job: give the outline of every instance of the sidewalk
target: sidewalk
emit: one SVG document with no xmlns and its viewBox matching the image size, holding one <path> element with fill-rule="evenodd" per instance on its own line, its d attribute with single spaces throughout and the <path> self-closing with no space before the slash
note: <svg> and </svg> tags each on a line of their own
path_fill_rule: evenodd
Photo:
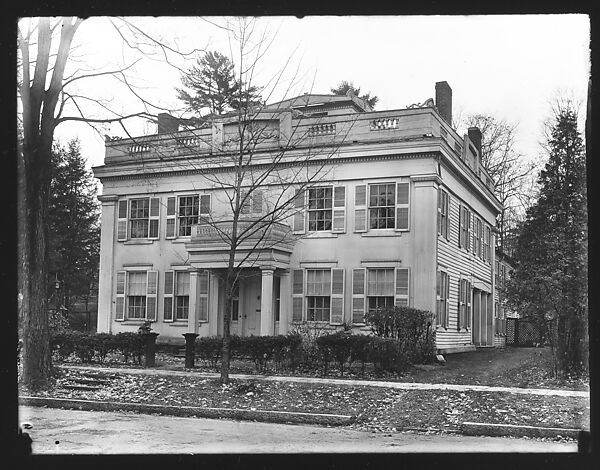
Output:
<svg viewBox="0 0 600 470">
<path fill-rule="evenodd" d="M 495 392 L 545 396 L 576 397 L 585 398 L 589 397 L 589 391 L 582 391 L 547 389 L 532 389 L 513 387 L 500 387 L 473 385 L 439 384 L 363 380 L 355 380 L 328 378 L 272 376 L 245 374 L 230 374 L 230 378 L 235 379 L 272 381 L 277 382 L 308 383 L 322 384 L 379 387 L 406 390 L 441 390 Z M 100 369 L 95 367 L 66 365 L 59 365 L 60 368 L 80 370 L 99 371 L 110 373 L 137 374 L 172 376 L 183 376 L 188 377 L 192 374 L 205 378 L 218 378 L 221 374 L 204 372 L 167 370 L 163 369 L 137 369 L 104 367 Z"/>
</svg>

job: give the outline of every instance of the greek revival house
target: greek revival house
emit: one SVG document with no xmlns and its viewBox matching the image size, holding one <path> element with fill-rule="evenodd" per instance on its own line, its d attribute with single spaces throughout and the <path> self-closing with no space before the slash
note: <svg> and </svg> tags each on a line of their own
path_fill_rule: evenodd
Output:
<svg viewBox="0 0 600 470">
<path fill-rule="evenodd" d="M 129 139 L 107 139 L 104 165 L 93 168 L 103 185 L 98 317 L 98 332 L 136 331 L 144 321 L 150 321 L 159 341 L 183 342 L 182 333 L 194 332 L 202 336 L 222 335 L 225 298 L 223 274 L 229 260 L 227 236 L 235 231 L 230 218 L 232 203 L 222 179 L 230 170 L 226 162 L 242 148 L 252 154 L 249 171 L 271 165 L 269 179 L 250 178 L 255 186 L 251 197 L 245 198 L 237 230 L 250 230 L 255 219 L 269 213 L 282 193 L 295 191 L 292 212 L 253 232 L 236 250 L 235 261 L 243 273 L 235 289 L 230 332 L 241 335 L 285 334 L 299 324 L 334 329 L 350 324 L 355 331 L 369 331 L 362 318 L 367 310 L 394 305 L 407 305 L 433 312 L 438 351 L 446 353 L 499 345 L 495 287 L 495 219 L 502 206 L 493 193 L 493 182 L 481 163 L 481 132 L 473 127 L 460 137 L 451 126 L 452 90 L 446 81 L 435 84 L 435 98 L 405 109 L 374 111 L 360 97 L 309 94 L 263 107 L 248 124 L 251 131 L 260 125 L 265 138 L 250 148 L 235 144 L 240 121 L 233 116 L 218 116 L 199 128 L 180 130 L 180 122 L 167 114 L 159 115 L 158 134 Z M 299 185 L 301 175 L 313 175 Z M 319 178 L 311 178 L 319 167 Z"/>
</svg>

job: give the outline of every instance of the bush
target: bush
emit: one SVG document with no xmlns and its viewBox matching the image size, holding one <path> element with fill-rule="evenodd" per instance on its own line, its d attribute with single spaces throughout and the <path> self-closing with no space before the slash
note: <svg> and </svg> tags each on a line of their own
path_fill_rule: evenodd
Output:
<svg viewBox="0 0 600 470">
<path fill-rule="evenodd" d="M 117 343 L 114 335 L 107 333 L 96 333 L 93 337 L 94 344 L 94 348 L 96 355 L 101 363 L 103 363 L 107 357 L 108 353 L 115 351 L 117 348 Z"/>
<path fill-rule="evenodd" d="M 371 337 L 369 342 L 368 351 L 369 361 L 373 363 L 376 372 L 380 373 L 385 372 L 391 372 L 400 373 L 406 370 L 410 367 L 410 359 L 404 354 L 398 341 L 392 338 Z"/>
<path fill-rule="evenodd" d="M 292 335 L 297 335 L 300 339 L 299 345 L 301 349 L 295 353 L 297 353 L 298 363 L 303 369 L 311 371 L 318 369 L 320 361 L 323 360 L 321 351 L 316 342 L 319 337 L 329 334 L 332 330 L 311 326 L 304 322 L 294 327 L 290 333 Z"/>
<path fill-rule="evenodd" d="M 195 344 L 195 352 L 201 359 L 209 363 L 210 367 L 216 368 L 221 357 L 223 339 L 221 338 L 215 336 L 211 337 L 207 337 L 197 338 Z M 232 335 L 232 343 L 235 342 Z"/>
<path fill-rule="evenodd" d="M 64 361 L 68 359 L 70 355 L 74 353 L 75 347 L 75 339 L 72 331 L 65 331 L 53 334 L 51 337 L 51 349 L 53 354 L 57 354 L 60 361 Z"/>
<path fill-rule="evenodd" d="M 116 334 L 114 338 L 115 350 L 120 352 L 124 357 L 125 363 L 128 363 L 129 358 L 136 359 L 138 364 L 141 365 L 144 352 L 145 345 L 143 336 L 136 332 L 121 332 Z"/>
<path fill-rule="evenodd" d="M 345 364 L 351 359 L 353 347 L 353 341 L 355 336 L 343 331 L 341 331 L 330 335 L 322 336 L 316 339 L 316 342 L 321 351 L 325 363 L 324 373 L 328 374 L 328 365 L 330 358 L 334 359 L 338 365 L 341 374 L 343 377 L 344 368 Z"/>
<path fill-rule="evenodd" d="M 402 306 L 373 311 L 365 313 L 365 322 L 370 326 L 373 333 L 379 337 L 396 339 L 399 343 L 402 353 L 413 363 L 430 362 L 435 356 L 435 337 L 432 328 L 433 313 L 426 311 Z"/>
</svg>

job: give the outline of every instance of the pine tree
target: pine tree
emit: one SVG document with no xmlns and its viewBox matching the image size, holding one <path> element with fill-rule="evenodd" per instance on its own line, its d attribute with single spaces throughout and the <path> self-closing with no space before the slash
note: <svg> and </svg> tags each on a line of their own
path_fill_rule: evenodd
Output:
<svg viewBox="0 0 600 470">
<path fill-rule="evenodd" d="M 221 115 L 229 111 L 260 104 L 259 88 L 246 85 L 236 78 L 233 63 L 224 55 L 215 51 L 209 51 L 197 59 L 197 64 L 181 76 L 182 83 L 187 89 L 176 89 L 178 98 L 186 104 L 187 110 L 193 112 L 197 117 L 201 117 L 201 111 L 208 108 L 210 115 Z"/>
<path fill-rule="evenodd" d="M 352 91 L 354 95 L 366 101 L 370 107 L 374 109 L 376 104 L 379 101 L 377 96 L 370 97 L 370 92 L 360 95 L 360 87 L 355 87 L 353 83 L 344 80 L 339 83 L 337 87 L 331 88 L 331 92 L 336 95 L 343 96 L 347 95 L 348 91 Z"/>
<path fill-rule="evenodd" d="M 99 226 L 99 210 L 96 195 L 96 186 L 91 172 L 86 168 L 78 140 L 74 139 L 68 142 L 66 147 L 55 145 L 53 149 L 52 168 L 48 215 L 48 258 L 48 297 L 51 304 L 64 306 L 68 311 L 76 301 L 88 301 L 96 284 L 99 262 L 100 231 Z M 57 291 L 55 284 L 57 278 L 60 284 Z"/>
<path fill-rule="evenodd" d="M 526 219 L 521 227 L 515 254 L 516 266 L 508 286 L 509 300 L 518 311 L 533 318 L 541 325 L 549 326 L 554 354 L 555 374 L 575 374 L 583 372 L 587 367 L 587 247 L 588 243 L 585 156 L 584 145 L 577 127 L 577 114 L 570 105 L 557 107 L 555 122 L 547 142 L 549 158 L 539 177 L 540 193 L 538 201 L 527 211 Z"/>
</svg>

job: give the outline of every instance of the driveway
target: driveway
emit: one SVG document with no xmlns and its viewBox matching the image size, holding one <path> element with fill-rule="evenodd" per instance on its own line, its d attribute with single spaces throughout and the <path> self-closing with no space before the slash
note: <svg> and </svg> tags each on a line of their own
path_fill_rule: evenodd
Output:
<svg viewBox="0 0 600 470">
<path fill-rule="evenodd" d="M 577 444 L 523 439 L 404 433 L 383 434 L 339 428 L 329 428 L 301 425 L 289 425 L 144 415 L 134 413 L 78 411 L 21 406 L 19 410 L 19 421 L 34 426 L 26 432 L 33 438 L 33 454 L 176 454 L 271 453 L 375 453 L 406 452 L 411 453 L 430 452 L 577 452 Z"/>
</svg>

